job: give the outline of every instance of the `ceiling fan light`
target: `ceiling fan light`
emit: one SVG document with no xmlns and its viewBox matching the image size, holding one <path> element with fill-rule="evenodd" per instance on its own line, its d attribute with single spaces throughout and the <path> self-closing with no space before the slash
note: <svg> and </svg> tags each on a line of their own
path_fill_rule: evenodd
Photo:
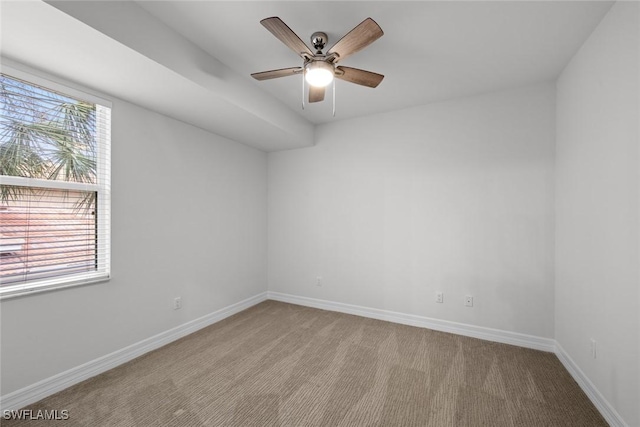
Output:
<svg viewBox="0 0 640 427">
<path fill-rule="evenodd" d="M 308 64 L 305 68 L 305 78 L 308 84 L 315 87 L 325 87 L 333 81 L 334 77 L 334 69 L 332 65 L 324 61 L 313 61 Z"/>
</svg>

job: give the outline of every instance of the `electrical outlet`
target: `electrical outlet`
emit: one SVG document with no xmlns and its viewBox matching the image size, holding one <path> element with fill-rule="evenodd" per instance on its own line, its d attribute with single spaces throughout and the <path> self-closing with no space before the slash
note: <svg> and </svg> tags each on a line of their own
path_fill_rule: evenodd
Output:
<svg viewBox="0 0 640 427">
<path fill-rule="evenodd" d="M 316 286 L 321 287 L 322 285 L 322 278 L 321 276 L 317 276 L 316 279 Z"/>
<path fill-rule="evenodd" d="M 473 307 L 473 296 L 471 296 L 467 295 L 466 297 L 465 295 L 465 306 L 469 307 Z"/>
<path fill-rule="evenodd" d="M 174 299 L 174 304 L 173 306 L 174 310 L 177 310 L 182 308 L 182 302 L 181 297 L 177 297 L 175 298 Z"/>
<path fill-rule="evenodd" d="M 436 303 L 443 303 L 443 292 L 436 292 Z"/>
<path fill-rule="evenodd" d="M 596 343 L 595 339 L 591 338 L 590 341 L 590 353 L 593 359 L 596 359 L 597 352 L 596 349 Z"/>
</svg>

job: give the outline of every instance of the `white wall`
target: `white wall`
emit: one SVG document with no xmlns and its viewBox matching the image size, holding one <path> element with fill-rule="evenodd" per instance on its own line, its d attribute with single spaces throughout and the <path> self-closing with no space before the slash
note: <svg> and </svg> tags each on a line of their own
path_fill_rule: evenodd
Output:
<svg viewBox="0 0 640 427">
<path fill-rule="evenodd" d="M 113 279 L 107 283 L 68 289 L 2 301 L 1 394 L 6 394 L 227 306 L 266 291 L 266 196 L 267 154 L 119 100 L 114 100 L 112 116 L 112 269 Z M 175 296 L 183 297 L 183 309 L 175 311 L 171 308 Z"/>
<path fill-rule="evenodd" d="M 556 236 L 556 340 L 630 426 L 640 426 L 640 383 L 639 256 L 639 162 L 640 78 L 639 59 L 639 10 L 637 2 L 617 2 L 562 73 L 557 83 Z M 589 349 L 591 337 L 597 341 L 597 359 L 591 358 Z"/>
<path fill-rule="evenodd" d="M 552 83 L 451 101 L 319 126 L 316 147 L 269 153 L 269 290 L 284 293 L 472 324 L 544 337 L 553 337 L 554 314 L 553 267 L 553 196 L 555 93 Z M 474 295 L 474 308 L 464 307 L 463 298 L 465 294 Z M 435 291 L 444 291 L 445 304 L 435 304 Z M 316 276 L 323 276 L 323 287 L 315 286 Z"/>
<path fill-rule="evenodd" d="M 1 301 L 1 396 L 267 290 L 274 291 L 442 319 L 555 339 L 629 425 L 640 425 L 640 291 L 640 201 L 638 3 L 618 2 L 560 76 L 556 87 L 548 84 L 461 99 L 319 126 L 316 147 L 266 154 L 119 100 L 113 100 L 113 279 L 107 283 Z M 589 357 L 589 338 L 598 340 L 598 358 Z M 183 296 L 183 310 L 171 310 L 174 296 Z M 463 296 L 474 295 L 474 308 L 463 307 Z M 445 292 L 445 304 L 435 304 L 435 291 Z M 323 287 L 316 286 L 316 276 L 323 276 Z"/>
</svg>

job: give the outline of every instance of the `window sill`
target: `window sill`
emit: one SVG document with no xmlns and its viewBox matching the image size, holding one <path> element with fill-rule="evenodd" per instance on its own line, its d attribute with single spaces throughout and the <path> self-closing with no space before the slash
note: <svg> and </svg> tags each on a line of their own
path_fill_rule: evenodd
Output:
<svg viewBox="0 0 640 427">
<path fill-rule="evenodd" d="M 88 278 L 86 277 L 75 280 L 67 280 L 63 282 L 53 283 L 49 282 L 40 284 L 30 285 L 9 285 L 4 288 L 0 287 L 0 300 L 4 300 L 21 297 L 64 289 L 105 282 L 107 282 L 111 279 L 109 275 L 100 275 L 98 276 Z"/>
</svg>

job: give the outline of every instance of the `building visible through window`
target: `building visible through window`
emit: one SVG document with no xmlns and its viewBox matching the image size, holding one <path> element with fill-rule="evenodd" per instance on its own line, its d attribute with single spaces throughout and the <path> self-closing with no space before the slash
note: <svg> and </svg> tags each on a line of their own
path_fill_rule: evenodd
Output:
<svg viewBox="0 0 640 427">
<path fill-rule="evenodd" d="M 31 76 L 0 74 L 0 296 L 17 295 L 40 290 L 104 280 L 109 277 L 110 171 L 110 104 L 101 100 L 94 102 L 95 97 Z"/>
</svg>

